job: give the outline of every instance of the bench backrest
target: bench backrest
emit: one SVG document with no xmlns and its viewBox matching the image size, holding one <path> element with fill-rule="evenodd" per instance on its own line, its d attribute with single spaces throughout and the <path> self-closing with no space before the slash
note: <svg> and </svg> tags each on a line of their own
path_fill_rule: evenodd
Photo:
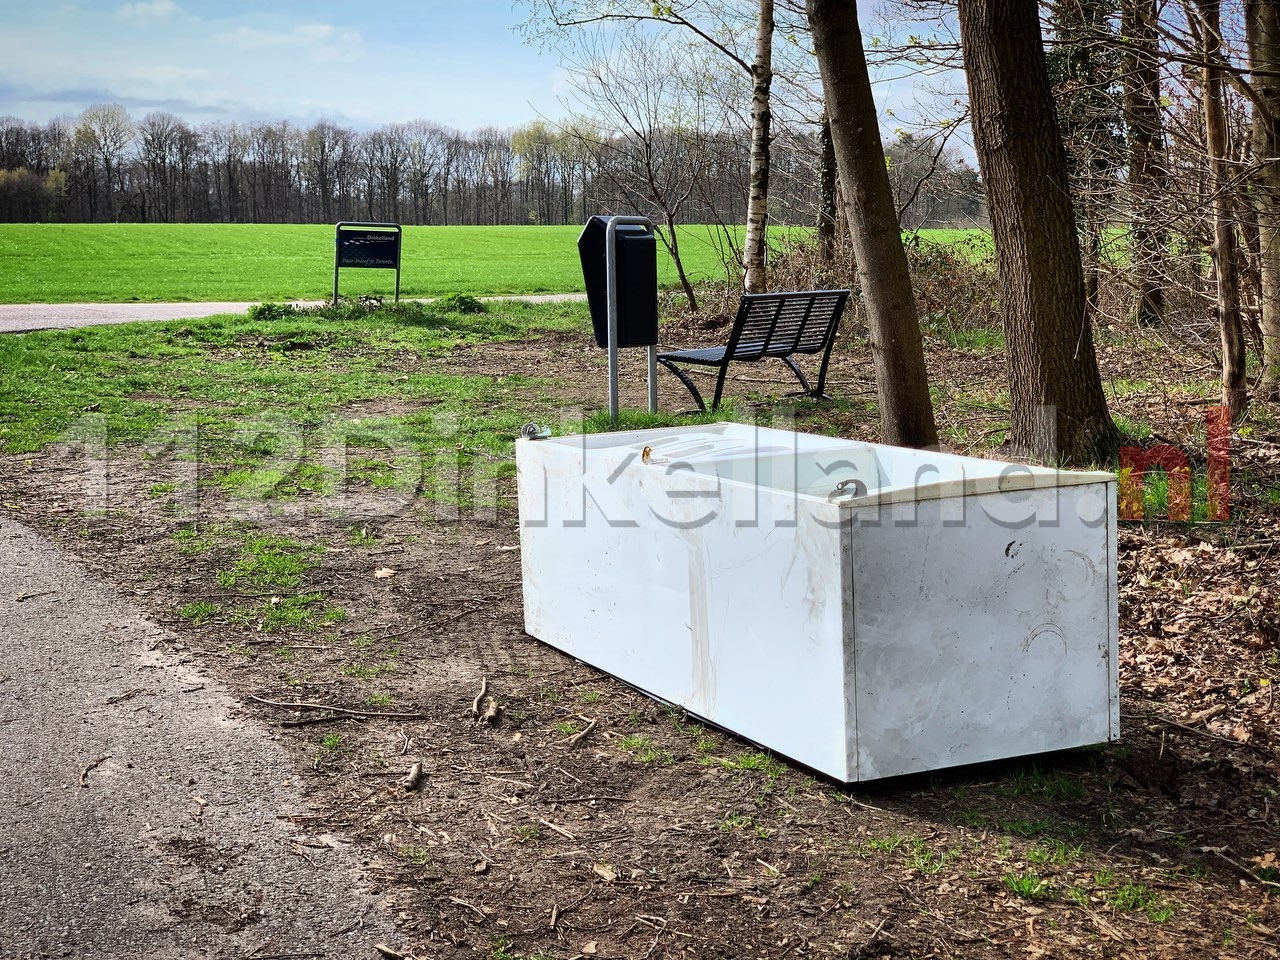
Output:
<svg viewBox="0 0 1280 960">
<path fill-rule="evenodd" d="M 850 290 L 826 290 L 822 291 L 799 291 L 743 295 L 727 347 L 727 354 L 734 359 L 753 360 L 768 356 L 783 357 L 794 353 L 811 354 L 823 351 L 834 337 L 839 319 L 850 294 Z"/>
</svg>

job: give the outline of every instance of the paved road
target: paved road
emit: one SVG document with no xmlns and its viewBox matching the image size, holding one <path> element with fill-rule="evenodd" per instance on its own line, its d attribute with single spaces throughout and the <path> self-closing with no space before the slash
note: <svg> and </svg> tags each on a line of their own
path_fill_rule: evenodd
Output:
<svg viewBox="0 0 1280 960">
<path fill-rule="evenodd" d="M 361 874 L 354 849 L 309 827 L 294 765 L 268 729 L 237 717 L 236 705 L 218 683 L 154 648 L 163 631 L 32 531 L 0 515 L 0 959 L 56 958 L 234 958 L 273 955 L 343 958 L 374 956 L 373 943 L 394 943 L 394 935 Z"/>
<path fill-rule="evenodd" d="M 68 329 L 95 325 L 194 318 L 228 313 L 239 314 L 246 313 L 252 302 L 206 302 L 202 303 L 50 304 L 0 304 L 0 333 L 14 333 L 45 329 Z M 533 302 L 585 300 L 585 293 L 531 295 L 520 297 L 487 297 L 488 300 L 523 299 Z M 320 301 L 306 301 L 302 303 L 314 304 Z"/>
</svg>

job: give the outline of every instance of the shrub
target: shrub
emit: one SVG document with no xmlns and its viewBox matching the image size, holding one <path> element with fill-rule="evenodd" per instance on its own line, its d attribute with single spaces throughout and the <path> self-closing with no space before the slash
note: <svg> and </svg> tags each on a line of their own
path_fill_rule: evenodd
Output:
<svg viewBox="0 0 1280 960">
<path fill-rule="evenodd" d="M 298 316 L 301 311 L 291 303 L 265 302 L 249 306 L 248 317 L 251 321 L 260 322 L 272 322 L 287 319 Z"/>
<path fill-rule="evenodd" d="M 432 305 L 436 310 L 464 314 L 482 314 L 488 312 L 488 308 L 484 302 L 473 296 L 465 294 L 455 293 L 435 300 Z"/>
</svg>

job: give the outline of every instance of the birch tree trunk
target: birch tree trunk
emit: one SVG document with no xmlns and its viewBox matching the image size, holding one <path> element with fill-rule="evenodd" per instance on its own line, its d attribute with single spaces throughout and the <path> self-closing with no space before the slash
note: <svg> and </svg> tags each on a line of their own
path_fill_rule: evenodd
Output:
<svg viewBox="0 0 1280 960">
<path fill-rule="evenodd" d="M 857 262 L 858 275 L 869 325 L 884 442 L 913 448 L 936 447 L 938 442 L 914 297 L 899 225 L 893 201 L 858 21 L 856 0 L 807 0 L 806 7 L 821 75 L 845 211 Z"/>
<path fill-rule="evenodd" d="M 1010 445 L 1044 462 L 1081 466 L 1109 460 L 1119 441 L 1108 411 L 1097 364 L 1085 297 L 1085 284 L 1068 183 L 1066 156 L 1058 126 L 1044 54 L 1037 5 L 1023 0 L 958 0 L 958 11 L 976 150 L 987 190 L 1003 304 L 1011 405 Z"/>
<path fill-rule="evenodd" d="M 743 258 L 744 262 L 744 286 L 748 293 L 764 292 L 767 288 L 767 222 L 770 164 L 772 57 L 772 40 L 774 29 L 774 0 L 758 0 L 758 15 L 756 49 L 751 69 L 752 85 L 750 164 L 746 230 Z"/>
<path fill-rule="evenodd" d="M 1217 284 L 1216 312 L 1219 323 L 1222 351 L 1222 403 L 1229 408 L 1231 418 L 1234 422 L 1246 412 L 1249 402 L 1245 373 L 1245 342 L 1239 300 L 1239 286 L 1235 254 L 1235 237 L 1227 162 L 1228 138 L 1223 95 L 1225 79 L 1221 65 L 1220 0 L 1197 0 L 1200 14 L 1204 59 L 1202 93 L 1214 225 L 1212 254 Z"/>
</svg>

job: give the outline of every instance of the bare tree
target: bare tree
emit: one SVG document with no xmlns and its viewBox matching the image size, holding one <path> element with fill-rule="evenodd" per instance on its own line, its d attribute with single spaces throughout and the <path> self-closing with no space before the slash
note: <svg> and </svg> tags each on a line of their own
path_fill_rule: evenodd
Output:
<svg viewBox="0 0 1280 960">
<path fill-rule="evenodd" d="M 133 138 L 133 125 L 125 109 L 118 104 L 100 104 L 89 107 L 81 114 L 76 129 L 76 135 L 83 148 L 89 152 L 102 172 L 102 189 L 100 194 L 106 219 L 114 220 L 118 208 L 117 195 L 119 191 L 121 173 L 125 152 Z"/>
<path fill-rule="evenodd" d="M 681 258 L 677 228 L 703 174 L 709 156 L 700 139 L 706 107 L 697 89 L 691 90 L 684 84 L 676 62 L 688 52 L 656 45 L 631 32 L 613 39 L 613 43 L 582 47 L 582 60 L 571 67 L 582 120 L 569 129 L 582 134 L 581 146 L 593 156 L 604 206 L 619 202 L 661 223 L 658 234 L 672 259 L 691 310 L 697 310 L 696 295 Z"/>
<path fill-rule="evenodd" d="M 934 447 L 938 442 L 915 302 L 897 215 L 893 203 L 869 76 L 858 23 L 856 0 L 808 0 L 807 10 L 822 79 L 836 160 L 870 331 L 884 440 L 891 444 L 915 447 Z"/>
<path fill-rule="evenodd" d="M 728 0 L 676 0 L 666 3 L 652 3 L 647 0 L 527 0 L 535 15 L 527 26 L 535 33 L 549 26 L 557 30 L 611 23 L 654 24 L 681 30 L 696 38 L 700 44 L 725 58 L 746 76 L 751 83 L 750 172 L 746 220 L 747 228 L 743 252 L 744 286 L 749 291 L 763 291 L 767 285 L 766 272 L 772 111 L 774 0 L 753 0 L 750 4 Z M 750 57 L 744 49 L 748 37 L 755 42 Z M 675 70 L 683 69 L 678 59 L 669 65 Z"/>
</svg>

